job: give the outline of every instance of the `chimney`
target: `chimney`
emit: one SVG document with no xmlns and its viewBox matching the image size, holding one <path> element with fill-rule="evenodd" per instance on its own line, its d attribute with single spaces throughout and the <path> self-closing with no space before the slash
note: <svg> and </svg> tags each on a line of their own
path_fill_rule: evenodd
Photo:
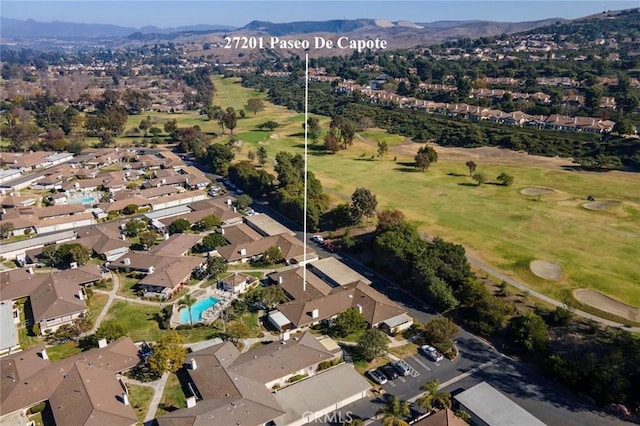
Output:
<svg viewBox="0 0 640 426">
<path fill-rule="evenodd" d="M 129 405 L 129 399 L 127 393 L 123 392 L 121 395 L 121 399 L 124 405 Z"/>
<path fill-rule="evenodd" d="M 78 266 L 77 262 L 71 262 L 70 265 L 70 269 L 77 269 L 78 267 Z"/>
<path fill-rule="evenodd" d="M 126 240 L 126 235 L 123 233 L 120 234 L 122 240 Z"/>
<path fill-rule="evenodd" d="M 105 338 L 98 340 L 98 348 L 103 348 L 107 346 L 107 339 L 103 339 Z"/>
<path fill-rule="evenodd" d="M 155 269 L 155 267 L 153 266 L 149 266 L 148 270 L 148 274 L 150 274 L 154 273 Z"/>
<path fill-rule="evenodd" d="M 191 396 L 186 399 L 186 404 L 187 408 L 191 408 L 196 406 L 196 398 L 195 396 Z"/>
<path fill-rule="evenodd" d="M 163 237 L 164 235 L 164 240 L 168 240 L 170 236 L 171 235 L 167 232 L 164 232 Z"/>
<path fill-rule="evenodd" d="M 48 354 L 46 348 L 42 348 L 44 349 L 40 352 L 40 354 L 43 360 L 47 360 L 49 359 Z"/>
<path fill-rule="evenodd" d="M 224 235 L 225 233 L 224 227 L 221 227 L 220 233 L 222 234 L 220 235 Z"/>
<path fill-rule="evenodd" d="M 320 309 L 316 308 L 311 311 L 311 317 L 314 318 L 318 318 L 319 316 L 319 310 Z"/>
<path fill-rule="evenodd" d="M 126 265 L 130 265 L 131 261 L 130 263 L 130 258 L 127 257 L 123 259 L 123 264 Z"/>
<path fill-rule="evenodd" d="M 245 248 L 241 248 L 240 251 L 240 255 L 244 256 L 245 254 L 246 256 L 246 250 Z"/>
<path fill-rule="evenodd" d="M 30 266 L 27 270 L 28 273 L 30 274 L 34 274 L 34 271 L 33 266 Z"/>
<path fill-rule="evenodd" d="M 84 293 L 82 289 L 80 289 L 77 294 L 79 299 L 80 300 L 84 300 L 85 298 L 85 297 Z"/>
<path fill-rule="evenodd" d="M 195 359 L 193 358 L 191 358 L 190 362 L 191 370 L 196 370 L 197 368 L 197 363 Z"/>
<path fill-rule="evenodd" d="M 227 205 L 230 206 L 232 205 L 232 200 L 230 199 L 227 200 Z"/>
<path fill-rule="evenodd" d="M 283 278 L 280 274 L 278 277 L 278 283 L 281 284 L 283 283 Z"/>
<path fill-rule="evenodd" d="M 359 313 L 361 314 L 363 313 L 363 309 L 361 305 L 359 304 L 356 305 L 357 308 Z"/>
</svg>

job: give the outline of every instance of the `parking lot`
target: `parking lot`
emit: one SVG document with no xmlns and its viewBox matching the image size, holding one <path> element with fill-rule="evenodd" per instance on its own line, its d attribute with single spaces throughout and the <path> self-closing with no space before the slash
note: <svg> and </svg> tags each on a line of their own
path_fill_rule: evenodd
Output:
<svg viewBox="0 0 640 426">
<path fill-rule="evenodd" d="M 387 393 L 391 393 L 396 395 L 401 394 L 409 394 L 413 393 L 425 383 L 438 377 L 438 370 L 447 367 L 442 364 L 451 364 L 451 360 L 445 359 L 439 362 L 433 362 L 419 354 L 405 358 L 404 360 L 411 368 L 411 373 L 406 376 L 401 376 L 393 380 L 388 380 L 386 384 L 382 385 Z"/>
</svg>

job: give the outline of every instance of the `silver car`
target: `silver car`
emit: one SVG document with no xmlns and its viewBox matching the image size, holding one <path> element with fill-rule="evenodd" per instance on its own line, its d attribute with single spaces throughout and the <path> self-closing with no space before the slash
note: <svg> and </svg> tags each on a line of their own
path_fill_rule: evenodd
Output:
<svg viewBox="0 0 640 426">
<path fill-rule="evenodd" d="M 380 371 L 377 369 L 373 369 L 368 371 L 368 374 L 371 379 L 375 382 L 380 385 L 387 383 L 387 379 L 385 375 Z"/>
</svg>

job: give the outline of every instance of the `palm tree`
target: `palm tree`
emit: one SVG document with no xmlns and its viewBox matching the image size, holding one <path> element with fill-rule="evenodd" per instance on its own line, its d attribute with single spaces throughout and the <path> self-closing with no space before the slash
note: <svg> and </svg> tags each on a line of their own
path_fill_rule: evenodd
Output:
<svg viewBox="0 0 640 426">
<path fill-rule="evenodd" d="M 397 396 L 391 396 L 384 407 L 383 405 L 376 413 L 376 415 L 383 414 L 382 426 L 408 426 L 408 423 L 402 418 L 409 415 L 410 411 L 409 402 L 400 400 Z"/>
<path fill-rule="evenodd" d="M 439 382 L 437 378 L 431 381 L 424 384 L 421 388 L 421 390 L 428 392 L 417 401 L 419 406 L 426 409 L 431 410 L 435 407 L 442 408 L 451 408 L 451 394 L 439 390 Z"/>
<path fill-rule="evenodd" d="M 189 315 L 189 319 L 190 325 L 194 325 L 192 323 L 192 316 L 191 311 L 190 309 L 192 305 L 196 303 L 196 301 L 190 294 L 186 294 L 178 303 L 178 306 L 186 306 L 188 310 Z"/>
</svg>

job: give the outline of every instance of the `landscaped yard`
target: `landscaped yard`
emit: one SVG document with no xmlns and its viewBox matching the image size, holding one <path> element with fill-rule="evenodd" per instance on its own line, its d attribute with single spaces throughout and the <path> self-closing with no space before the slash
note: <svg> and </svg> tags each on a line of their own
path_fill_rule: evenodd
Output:
<svg viewBox="0 0 640 426">
<path fill-rule="evenodd" d="M 127 274 L 121 273 L 111 273 L 116 276 L 119 282 L 119 287 L 117 293 L 122 296 L 133 298 L 137 298 L 138 296 L 132 287 L 136 286 L 139 281 L 139 279 L 127 276 Z"/>
<path fill-rule="evenodd" d="M 88 313 L 90 318 L 92 322 L 96 322 L 95 321 L 106 304 L 108 300 L 108 295 L 94 292 L 90 300 L 88 307 Z"/>
<path fill-rule="evenodd" d="M 139 421 L 141 422 L 144 421 L 150 402 L 154 395 L 154 391 L 152 387 L 130 384 L 126 384 L 129 391 L 129 401 L 132 407 L 135 411 Z"/>
<path fill-rule="evenodd" d="M 163 396 L 156 412 L 156 417 L 158 417 L 176 409 L 182 408 L 186 408 L 186 398 L 176 374 L 170 373 L 166 384 L 164 388 Z"/>
<path fill-rule="evenodd" d="M 162 313 L 159 307 L 124 301 L 117 301 L 110 307 L 105 320 L 113 320 L 124 326 L 128 332 L 128 336 L 135 342 L 140 341 L 157 341 L 161 335 L 170 331 L 161 329 L 160 330 L 159 323 Z M 208 327 L 200 327 L 198 328 L 177 330 L 178 333 L 183 336 L 186 342 L 197 342 L 215 337 L 216 331 Z"/>
</svg>

